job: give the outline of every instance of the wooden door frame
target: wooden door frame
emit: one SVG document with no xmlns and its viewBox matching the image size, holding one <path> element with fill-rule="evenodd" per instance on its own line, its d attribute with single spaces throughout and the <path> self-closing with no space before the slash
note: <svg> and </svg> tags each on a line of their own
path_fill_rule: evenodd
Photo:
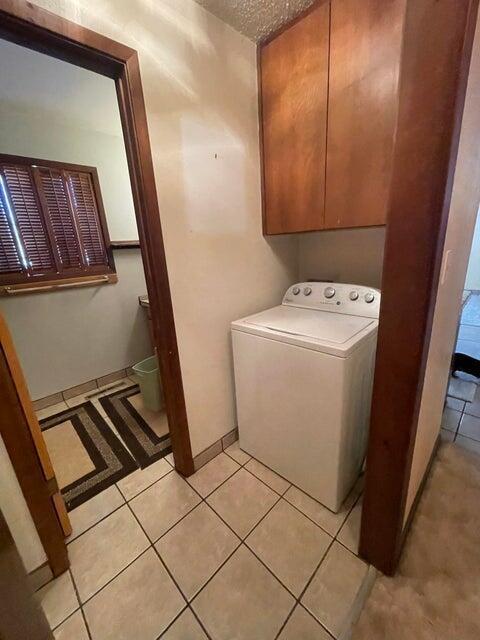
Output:
<svg viewBox="0 0 480 640">
<path fill-rule="evenodd" d="M 194 468 L 174 319 L 151 152 L 138 56 L 135 50 L 23 0 L 0 0 L 0 37 L 15 43 L 109 77 L 115 81 L 126 149 L 141 250 L 150 304 L 155 345 L 158 356 L 176 470 L 185 476 L 192 475 Z M 45 535 L 45 527 L 49 527 L 47 514 L 35 511 L 35 497 L 21 485 L 50 562 L 58 565 L 63 561 L 59 557 L 59 527 L 55 535 Z M 9 405 L 19 403 L 11 380 L 2 380 L 9 394 L 0 402 L 0 423 L 12 433 L 26 426 L 19 421 L 11 421 L 6 414 Z M 14 450 L 7 444 L 11 439 L 6 437 L 6 447 L 18 474 L 24 473 Z M 30 462 L 41 471 L 40 460 L 31 458 Z"/>
<path fill-rule="evenodd" d="M 400 76 L 400 91 L 392 186 L 387 225 L 379 328 L 360 543 L 360 555 L 390 576 L 395 572 L 417 501 L 404 521 L 423 387 L 458 152 L 472 50 L 476 27 L 479 0 L 432 0 L 411 0 L 407 5 Z M 450 55 L 440 74 L 434 74 L 435 53 L 448 39 L 453 38 L 446 45 Z M 437 41 L 422 37 L 422 29 L 430 29 Z M 433 102 L 424 92 L 427 81 L 436 98 Z M 429 464 L 424 479 L 428 476 Z"/>
</svg>

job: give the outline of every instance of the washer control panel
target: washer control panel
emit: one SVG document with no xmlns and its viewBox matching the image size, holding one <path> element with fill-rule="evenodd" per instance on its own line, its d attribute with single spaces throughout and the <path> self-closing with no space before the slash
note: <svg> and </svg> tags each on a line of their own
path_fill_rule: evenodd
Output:
<svg viewBox="0 0 480 640">
<path fill-rule="evenodd" d="M 283 304 L 298 307 L 365 317 L 379 318 L 381 292 L 377 289 L 362 286 L 339 283 L 320 282 L 297 283 L 288 289 L 283 300 Z"/>
</svg>

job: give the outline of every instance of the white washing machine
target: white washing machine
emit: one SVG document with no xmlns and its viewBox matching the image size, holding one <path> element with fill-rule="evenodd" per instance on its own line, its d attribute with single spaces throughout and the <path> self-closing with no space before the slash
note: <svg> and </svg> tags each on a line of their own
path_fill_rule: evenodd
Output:
<svg viewBox="0 0 480 640">
<path fill-rule="evenodd" d="M 241 448 L 333 511 L 337 511 L 358 477 L 366 453 L 380 300 L 380 292 L 375 289 L 352 285 L 327 283 L 301 283 L 288 288 L 281 305 L 232 323 L 232 333 L 239 436 Z"/>
</svg>

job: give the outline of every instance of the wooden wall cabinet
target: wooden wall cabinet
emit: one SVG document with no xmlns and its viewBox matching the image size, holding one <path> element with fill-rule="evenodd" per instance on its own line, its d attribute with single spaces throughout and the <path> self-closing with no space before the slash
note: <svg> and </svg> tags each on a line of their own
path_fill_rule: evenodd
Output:
<svg viewBox="0 0 480 640">
<path fill-rule="evenodd" d="M 302 17 L 260 48 L 260 62 L 263 160 L 264 234 L 270 234 L 385 225 L 391 177 L 398 99 L 398 85 L 402 32 L 406 0 L 332 0 L 317 4 Z"/>
</svg>

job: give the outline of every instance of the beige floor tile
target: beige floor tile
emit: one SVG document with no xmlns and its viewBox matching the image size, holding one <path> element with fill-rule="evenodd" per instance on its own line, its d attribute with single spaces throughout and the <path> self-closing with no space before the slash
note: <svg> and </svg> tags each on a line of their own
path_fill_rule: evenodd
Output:
<svg viewBox="0 0 480 640">
<path fill-rule="evenodd" d="M 130 502 L 131 507 L 141 523 L 152 542 L 156 541 L 171 527 L 196 506 L 201 500 L 193 490 L 177 473 L 173 472 L 165 476 Z"/>
<path fill-rule="evenodd" d="M 194 474 L 188 478 L 188 481 L 201 496 L 205 497 L 211 493 L 223 482 L 232 475 L 240 468 L 238 464 L 228 456 L 223 453 L 221 453 L 205 465 Z"/>
<path fill-rule="evenodd" d="M 278 499 L 278 495 L 266 486 L 251 474 L 242 468 L 231 478 L 208 497 L 207 501 L 213 508 L 230 526 L 242 539 L 247 535 Z"/>
<path fill-rule="evenodd" d="M 150 486 L 168 473 L 172 472 L 172 468 L 163 458 L 143 469 L 139 469 L 135 471 L 119 481 L 117 485 L 124 497 L 128 501 Z"/>
<path fill-rule="evenodd" d="M 337 638 L 344 628 L 368 572 L 368 565 L 338 543 L 334 542 L 317 572 L 302 598 L 302 603 L 319 622 L 333 635 Z"/>
<path fill-rule="evenodd" d="M 87 394 L 97 389 L 97 385 L 96 380 L 92 380 L 73 387 L 63 391 L 63 398 L 67 401 L 79 396 Z"/>
<path fill-rule="evenodd" d="M 457 430 L 462 414 L 461 412 L 451 408 L 446 407 L 443 412 L 441 424 L 441 428 L 455 432 Z"/>
<path fill-rule="evenodd" d="M 336 536 L 353 506 L 358 498 L 363 488 L 363 477 L 361 477 L 356 484 L 343 504 L 338 513 L 334 513 L 309 496 L 293 486 L 285 493 L 284 498 L 320 526 L 332 536 Z"/>
<path fill-rule="evenodd" d="M 232 457 L 235 461 L 241 465 L 246 464 L 251 458 L 251 456 L 245 452 L 240 448 L 239 441 L 237 440 L 225 450 L 225 453 Z"/>
<path fill-rule="evenodd" d="M 281 500 L 273 508 L 246 540 L 246 543 L 255 553 L 272 571 L 278 578 L 296 597 L 300 595 L 322 559 L 333 539 L 325 532 L 285 501 Z"/>
<path fill-rule="evenodd" d="M 283 495 L 290 486 L 290 483 L 268 468 L 258 461 L 252 458 L 244 467 L 247 469 L 266 484 L 278 494 Z"/>
<path fill-rule="evenodd" d="M 76 610 L 80 607 L 69 571 L 67 571 L 38 591 L 37 596 L 41 604 L 51 628 L 55 628 Z"/>
<path fill-rule="evenodd" d="M 91 401 L 97 409 L 104 416 L 105 412 L 99 401 L 100 398 L 110 393 L 113 393 L 135 385 L 129 378 L 124 378 L 116 382 L 105 385 L 100 389 L 96 388 L 85 391 L 66 400 L 67 404 L 71 409 L 87 401 Z"/>
<path fill-rule="evenodd" d="M 112 486 L 98 494 L 70 512 L 69 515 L 73 530 L 72 534 L 68 540 L 70 542 L 103 519 L 125 503 L 124 499 L 116 486 Z"/>
<path fill-rule="evenodd" d="M 331 637 L 311 615 L 301 606 L 297 605 L 292 615 L 279 636 L 278 640 L 331 640 Z"/>
<path fill-rule="evenodd" d="M 171 453 L 166 456 L 165 455 L 165 459 L 174 469 L 175 465 L 174 460 L 173 453 Z"/>
<path fill-rule="evenodd" d="M 89 637 L 81 611 L 77 611 L 57 628 L 54 633 L 55 640 L 89 640 Z"/>
<path fill-rule="evenodd" d="M 193 608 L 201 620 L 210 636 L 218 640 L 261 640 L 273 640 L 276 636 L 294 604 L 294 599 L 260 562 L 254 556 L 247 548 L 241 546 L 193 601 Z"/>
<path fill-rule="evenodd" d="M 455 432 L 446 430 L 442 428 L 440 431 L 440 433 L 442 441 L 447 442 L 453 442 L 455 438 Z"/>
<path fill-rule="evenodd" d="M 473 399 L 471 402 L 466 402 L 464 409 L 465 413 L 478 417 L 480 417 L 480 385 L 478 385 Z"/>
<path fill-rule="evenodd" d="M 358 550 L 360 537 L 360 533 L 362 510 L 363 501 L 360 498 L 359 500 L 347 518 L 340 531 L 337 537 L 337 539 L 353 553 L 358 555 Z"/>
<path fill-rule="evenodd" d="M 466 402 L 462 400 L 448 396 L 447 395 L 445 405 L 447 408 L 462 412 L 465 408 Z"/>
<path fill-rule="evenodd" d="M 451 377 L 448 388 L 448 395 L 452 397 L 470 402 L 474 399 L 476 391 L 476 387 L 475 383 L 457 378 Z"/>
<path fill-rule="evenodd" d="M 457 435 L 455 442 L 455 444 L 474 453 L 480 454 L 480 442 L 467 437 L 461 435 Z"/>
<path fill-rule="evenodd" d="M 166 631 L 161 640 L 207 640 L 207 637 L 190 609 L 186 609 L 168 630 Z"/>
<path fill-rule="evenodd" d="M 460 427 L 458 431 L 459 435 L 465 436 L 475 440 L 480 441 L 480 418 L 470 415 L 464 414 L 460 423 Z"/>
<path fill-rule="evenodd" d="M 153 549 L 149 549 L 85 605 L 84 610 L 93 640 L 156 640 L 186 604 L 184 600 Z"/>
<path fill-rule="evenodd" d="M 202 503 L 197 507 L 171 530 L 158 541 L 156 547 L 165 563 L 169 569 L 188 600 L 192 599 L 200 589 L 241 542 L 235 535 L 206 504 Z"/>
<path fill-rule="evenodd" d="M 68 545 L 72 573 L 82 603 L 88 599 L 144 551 L 149 545 L 148 540 L 128 507 L 124 506 L 117 510 L 81 536 Z"/>
<path fill-rule="evenodd" d="M 36 411 L 37 419 L 40 421 L 50 417 L 67 410 L 69 408 L 65 400 L 58 403 L 40 410 Z"/>
</svg>

